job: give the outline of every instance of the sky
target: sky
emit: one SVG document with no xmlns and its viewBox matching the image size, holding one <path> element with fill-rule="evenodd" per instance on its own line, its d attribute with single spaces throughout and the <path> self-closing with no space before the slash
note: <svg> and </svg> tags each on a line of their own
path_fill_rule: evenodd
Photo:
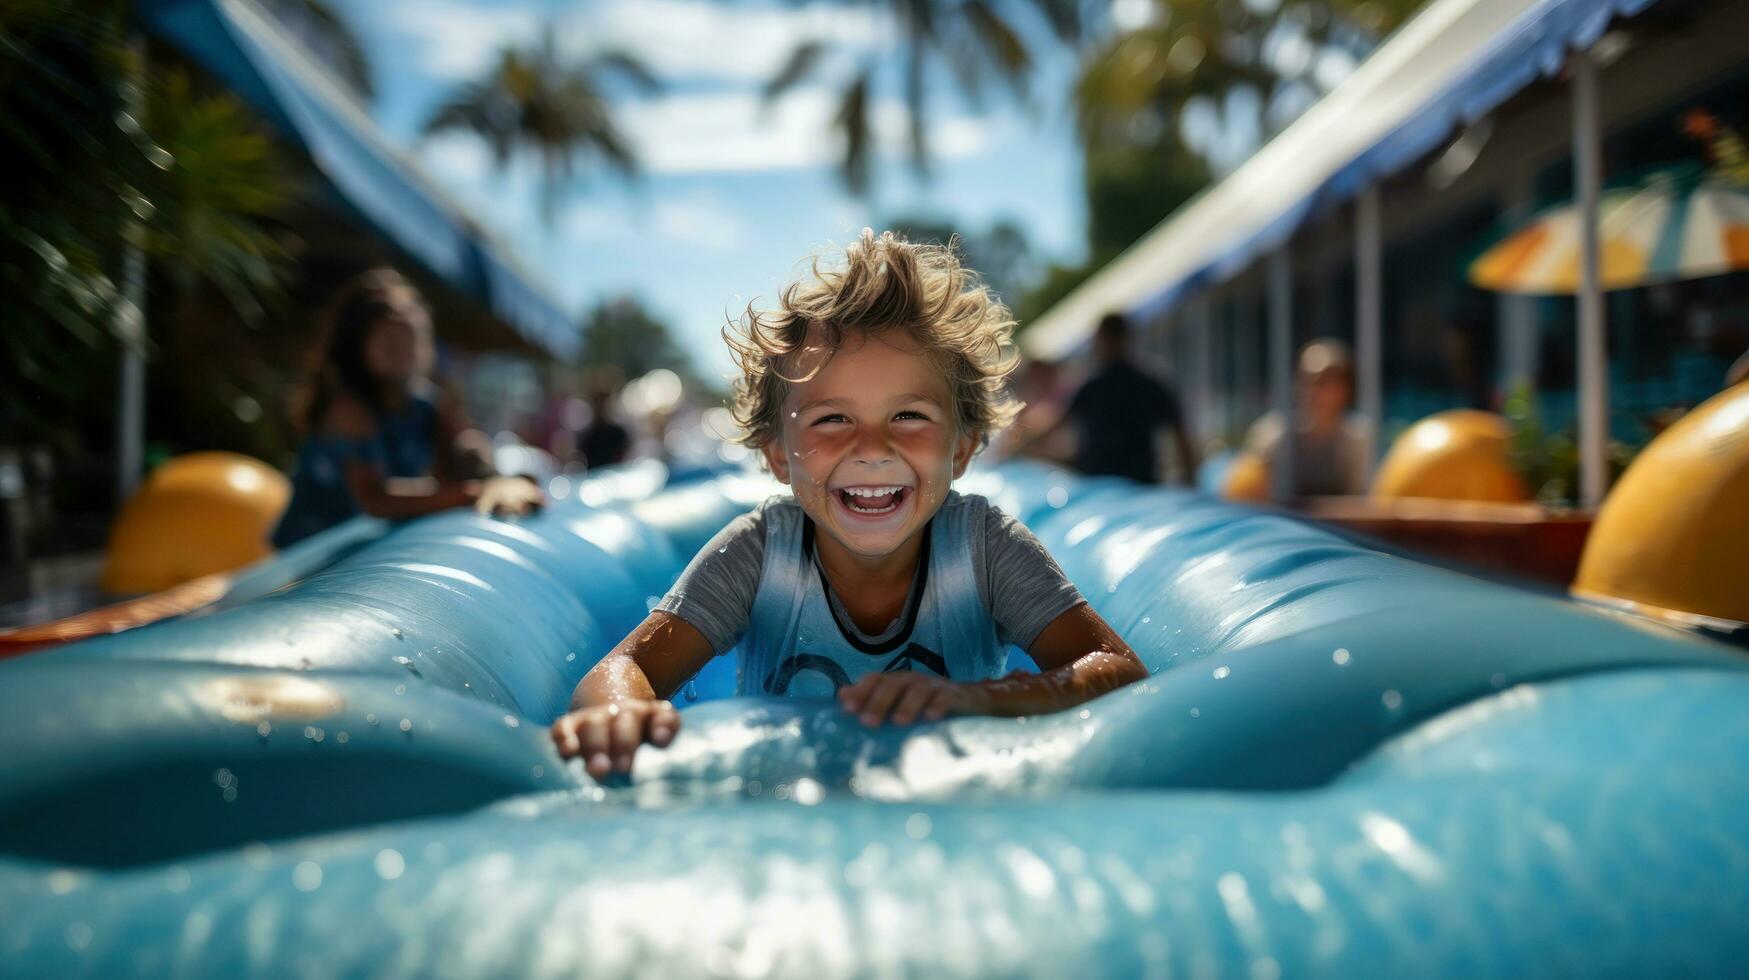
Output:
<svg viewBox="0 0 1749 980">
<path fill-rule="evenodd" d="M 1040 40 L 1039 80 L 1031 107 L 995 95 L 975 109 L 954 95 L 943 64 L 934 64 L 931 125 L 936 164 L 928 182 L 912 178 L 903 160 L 903 120 L 896 93 L 877 93 L 877 185 L 868 200 L 848 195 L 835 176 L 836 149 L 826 135 L 840 83 L 861 59 L 886 57 L 896 43 L 879 2 L 831 10 L 827 5 L 749 0 L 611 0 L 559 3 L 536 0 L 342 0 L 338 5 L 368 47 L 377 94 L 372 110 L 383 130 L 498 237 L 565 308 L 580 312 L 602 299 L 633 294 L 668 322 L 701 371 L 723 377 L 730 367 L 720 328 L 750 302 L 765 302 L 799 273 L 809 253 L 853 239 L 860 229 L 899 215 L 933 214 L 973 233 L 1005 218 L 1022 227 L 1040 258 L 1078 262 L 1085 252 L 1080 162 L 1067 95 L 1075 68 L 1074 53 Z M 628 183 L 603 168 L 585 167 L 548 216 L 541 213 L 535 166 L 521 159 L 500 172 L 481 143 L 460 131 L 422 138 L 421 123 L 453 87 L 486 71 L 504 44 L 533 40 L 550 29 L 569 54 L 620 48 L 638 57 L 664 81 L 661 94 L 617 101 L 617 120 L 643 163 L 643 177 Z M 817 81 L 799 85 L 776 104 L 764 105 L 760 90 L 797 44 L 810 38 L 831 41 L 837 54 Z"/>
</svg>

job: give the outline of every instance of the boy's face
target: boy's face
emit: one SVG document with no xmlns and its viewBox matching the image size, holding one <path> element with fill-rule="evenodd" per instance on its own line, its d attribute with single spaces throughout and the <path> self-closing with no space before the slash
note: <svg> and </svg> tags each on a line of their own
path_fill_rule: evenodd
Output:
<svg viewBox="0 0 1749 980">
<path fill-rule="evenodd" d="M 945 500 L 952 480 L 962 474 L 977 444 L 974 435 L 957 431 L 950 385 L 913 340 L 897 331 L 875 336 L 851 334 L 835 354 L 815 345 L 804 349 L 785 372 L 800 377 L 820 367 L 808 381 L 789 385 L 777 438 L 763 449 L 774 476 L 791 487 L 799 503 L 820 531 L 857 556 L 876 559 L 891 554 L 921 531 Z"/>
</svg>

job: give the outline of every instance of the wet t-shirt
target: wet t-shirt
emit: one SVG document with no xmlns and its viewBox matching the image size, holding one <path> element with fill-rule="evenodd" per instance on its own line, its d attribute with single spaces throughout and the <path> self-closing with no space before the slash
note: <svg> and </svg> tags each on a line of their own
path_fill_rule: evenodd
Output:
<svg viewBox="0 0 1749 980">
<path fill-rule="evenodd" d="M 960 516 L 969 531 L 971 562 L 979 602 L 993 620 L 998 640 L 1026 649 L 1057 616 L 1085 601 L 1032 532 L 980 496 L 951 493 L 941 509 L 965 509 Z M 774 506 L 795 506 L 792 498 L 778 497 L 731 522 L 699 552 L 656 608 L 680 617 L 701 632 L 718 655 L 732 649 L 746 632 L 765 564 L 767 541 L 767 510 Z M 840 626 L 856 643 L 880 645 L 907 627 L 902 615 L 879 634 L 869 635 L 856 628 L 837 595 L 827 586 L 827 596 Z"/>
</svg>

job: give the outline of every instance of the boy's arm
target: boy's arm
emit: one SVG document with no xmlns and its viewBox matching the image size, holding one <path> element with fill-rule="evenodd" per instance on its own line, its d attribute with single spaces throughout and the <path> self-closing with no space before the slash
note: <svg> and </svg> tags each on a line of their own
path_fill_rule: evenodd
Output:
<svg viewBox="0 0 1749 980">
<path fill-rule="evenodd" d="M 871 674 L 839 691 L 842 705 L 871 727 L 887 720 L 903 725 L 919 720 L 935 721 L 951 715 L 1018 716 L 1052 712 L 1068 708 L 1146 677 L 1148 672 L 1127 644 L 1084 601 L 1056 617 L 1037 637 L 1027 651 L 1042 670 L 1037 674 L 1017 672 L 1001 678 L 982 682 L 957 682 L 919 673 Z"/>
<path fill-rule="evenodd" d="M 996 680 L 983 682 L 985 709 L 980 714 L 1011 716 L 1050 712 L 1076 705 L 1149 676 L 1146 668 L 1124 640 L 1085 602 L 1060 614 L 1037 637 L 1027 651 L 1041 671 L 1037 674 L 1017 672 Z"/>
<path fill-rule="evenodd" d="M 666 699 L 715 655 L 706 637 L 682 618 L 656 610 L 580 680 L 572 698 L 571 711 L 553 723 L 551 734 L 562 758 L 582 757 L 589 773 L 598 778 L 614 771 L 629 772 L 636 747 L 645 741 L 665 747 L 680 727 L 680 715 Z"/>
</svg>

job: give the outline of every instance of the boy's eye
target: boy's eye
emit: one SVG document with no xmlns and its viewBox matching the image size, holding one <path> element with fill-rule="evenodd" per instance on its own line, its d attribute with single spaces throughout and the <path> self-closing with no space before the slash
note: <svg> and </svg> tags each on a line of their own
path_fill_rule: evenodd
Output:
<svg viewBox="0 0 1749 980">
<path fill-rule="evenodd" d="M 916 420 L 929 421 L 928 417 L 921 412 L 914 410 L 904 410 L 899 412 L 894 416 L 894 420 Z"/>
<path fill-rule="evenodd" d="M 840 423 L 847 422 L 848 418 L 844 415 L 840 413 L 832 413 L 816 418 L 811 424 L 816 426 L 831 423 Z"/>
</svg>

